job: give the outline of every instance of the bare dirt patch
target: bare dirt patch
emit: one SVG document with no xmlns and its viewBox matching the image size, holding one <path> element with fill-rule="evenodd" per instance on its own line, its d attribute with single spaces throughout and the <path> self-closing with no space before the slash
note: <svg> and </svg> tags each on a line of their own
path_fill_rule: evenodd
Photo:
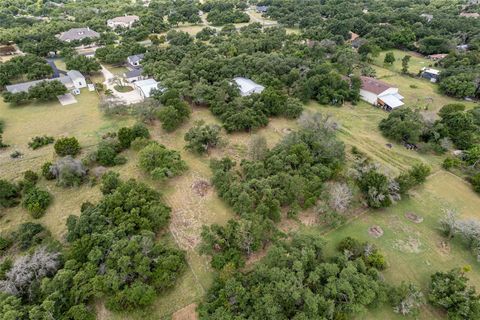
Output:
<svg viewBox="0 0 480 320">
<path fill-rule="evenodd" d="M 402 252 L 409 253 L 420 253 L 421 251 L 420 246 L 421 248 L 421 244 L 420 239 L 412 237 L 407 238 L 409 239 L 403 240 L 397 240 L 395 241 L 393 246 L 397 249 Z"/>
<path fill-rule="evenodd" d="M 442 241 L 437 242 L 437 248 L 439 249 L 440 253 L 446 255 L 450 254 L 451 248 L 450 244 L 446 241 L 442 240 Z"/>
<path fill-rule="evenodd" d="M 382 228 L 379 226 L 371 226 L 368 230 L 369 235 L 375 238 L 379 238 L 379 237 L 383 236 L 384 232 Z"/>
<path fill-rule="evenodd" d="M 198 180 L 194 182 L 191 187 L 194 193 L 199 196 L 202 197 L 206 196 L 208 193 L 211 187 L 208 181 L 204 180 Z"/>
<path fill-rule="evenodd" d="M 424 218 L 412 212 L 407 212 L 405 215 L 406 218 L 411 221 L 417 224 L 422 223 Z"/>
<path fill-rule="evenodd" d="M 172 320 L 197 320 L 198 318 L 196 311 L 197 304 L 193 303 L 175 312 L 172 316 Z"/>
</svg>

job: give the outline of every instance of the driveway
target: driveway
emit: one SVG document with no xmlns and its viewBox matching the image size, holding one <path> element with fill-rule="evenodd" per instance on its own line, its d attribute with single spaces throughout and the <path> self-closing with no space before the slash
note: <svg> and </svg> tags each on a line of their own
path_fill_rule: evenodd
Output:
<svg viewBox="0 0 480 320">
<path fill-rule="evenodd" d="M 119 76 L 116 76 L 106 68 L 102 65 L 101 71 L 105 79 L 104 83 L 105 87 L 113 92 L 113 96 L 126 105 L 138 103 L 143 101 L 142 96 L 135 90 L 128 92 L 119 92 L 114 88 L 116 84 L 115 79 Z"/>
</svg>

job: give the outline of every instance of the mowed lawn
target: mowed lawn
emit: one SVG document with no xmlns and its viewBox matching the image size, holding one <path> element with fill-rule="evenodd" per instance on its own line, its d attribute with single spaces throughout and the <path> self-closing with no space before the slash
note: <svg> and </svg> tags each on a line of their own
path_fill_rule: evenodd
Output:
<svg viewBox="0 0 480 320">
<path fill-rule="evenodd" d="M 380 52 L 378 56 L 373 58 L 373 64 L 384 67 L 392 71 L 401 72 L 402 68 L 402 59 L 406 54 L 411 56 L 409 63 L 409 72 L 416 74 L 424 67 L 432 67 L 436 69 L 442 69 L 434 66 L 434 61 L 430 60 L 418 53 L 409 51 L 405 51 L 394 49 Z M 392 52 L 395 58 L 395 62 L 391 65 L 387 65 L 383 63 L 385 57 L 388 52 Z"/>
<path fill-rule="evenodd" d="M 455 209 L 460 213 L 461 218 L 480 218 L 480 197 L 472 191 L 468 184 L 460 178 L 442 170 L 429 177 L 425 184 L 414 191 L 412 197 L 402 200 L 390 208 L 379 210 L 369 211 L 344 226 L 326 235 L 327 244 L 327 254 L 333 253 L 338 242 L 345 237 L 349 236 L 375 244 L 384 254 L 388 263 L 388 269 L 383 273 L 388 283 L 398 284 L 402 281 L 412 282 L 420 285 L 426 295 L 431 273 L 438 271 L 444 271 L 471 265 L 472 270 L 468 274 L 472 284 L 479 290 L 480 286 L 480 275 L 479 270 L 480 264 L 474 257 L 463 245 L 460 240 L 448 241 L 441 235 L 438 222 L 446 208 Z M 358 319 L 400 319 L 391 310 L 389 306 L 374 311 L 370 314 L 358 316 Z M 442 318 L 439 311 L 430 307 L 425 307 L 422 311 L 420 319 L 435 319 Z M 384 235 L 376 239 L 369 235 L 368 230 L 372 226 L 379 226 L 384 230 Z M 404 217 L 408 211 L 424 218 L 423 222 L 415 223 Z"/>
</svg>

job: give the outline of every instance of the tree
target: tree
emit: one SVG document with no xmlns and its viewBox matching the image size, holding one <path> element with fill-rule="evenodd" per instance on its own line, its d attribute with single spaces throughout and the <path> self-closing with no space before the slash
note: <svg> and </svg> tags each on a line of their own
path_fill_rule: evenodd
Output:
<svg viewBox="0 0 480 320">
<path fill-rule="evenodd" d="M 409 284 L 402 282 L 400 286 L 392 288 L 389 293 L 389 299 L 395 313 L 398 313 L 404 316 L 408 315 L 414 317 L 418 316 L 420 307 L 425 303 L 424 295 L 417 286 L 413 284 Z"/>
<path fill-rule="evenodd" d="M 399 142 L 405 142 L 414 144 L 419 142 L 422 130 L 425 126 L 423 119 L 420 113 L 409 108 L 400 108 L 390 112 L 387 118 L 381 120 L 378 127 L 385 136 Z"/>
<path fill-rule="evenodd" d="M 472 97 L 474 96 L 476 91 L 476 87 L 471 74 L 464 73 L 460 73 L 460 74 L 447 77 L 440 82 L 439 87 L 442 92 L 448 95 L 459 98 Z"/>
<path fill-rule="evenodd" d="M 73 156 L 77 155 L 80 151 L 80 145 L 78 141 L 75 137 L 64 137 L 57 140 L 54 145 L 55 152 L 60 156 L 65 156 L 69 155 Z"/>
<path fill-rule="evenodd" d="M 392 65 L 395 61 L 396 60 L 393 52 L 387 52 L 385 56 L 384 61 L 385 64 L 389 64 Z"/>
<path fill-rule="evenodd" d="M 263 160 L 267 156 L 268 150 L 267 142 L 265 137 L 257 134 L 257 135 L 252 136 L 249 143 L 249 156 L 252 160 L 256 161 Z"/>
<path fill-rule="evenodd" d="M 431 303 L 435 306 L 445 309 L 449 319 L 476 319 L 480 317 L 480 298 L 476 292 L 474 287 L 467 287 L 468 279 L 459 269 L 453 269 L 447 272 L 436 272 L 431 277 L 431 281 L 430 290 L 428 298 Z"/>
<path fill-rule="evenodd" d="M 219 144 L 220 140 L 220 127 L 216 125 L 208 125 L 203 122 L 205 121 L 197 121 L 191 129 L 185 134 L 184 138 L 187 143 L 185 147 L 188 150 L 193 151 L 199 153 L 208 153 L 210 149 L 215 147 Z"/>
<path fill-rule="evenodd" d="M 340 213 L 345 212 L 348 208 L 353 198 L 352 191 L 346 183 L 335 183 L 330 186 L 329 192 L 329 204 L 330 208 Z"/>
<path fill-rule="evenodd" d="M 54 100 L 60 95 L 62 95 L 68 92 L 67 88 L 58 80 L 51 81 L 43 81 L 29 88 L 28 93 L 28 100 L 36 100 L 44 102 Z"/>
<path fill-rule="evenodd" d="M 76 70 L 82 73 L 83 74 L 89 74 L 89 75 L 95 72 L 97 72 L 101 70 L 101 66 L 100 65 L 96 60 L 97 59 L 87 57 L 82 55 L 74 55 L 67 57 L 65 60 L 66 66 L 68 70 Z"/>
<path fill-rule="evenodd" d="M 4 179 L 0 179 L 0 208 L 7 208 L 16 206 L 19 202 L 20 195 L 20 191 L 18 187 Z"/>
<path fill-rule="evenodd" d="M 407 74 L 408 72 L 409 64 L 409 60 L 410 62 L 411 56 L 409 55 L 405 55 L 402 59 L 402 72 L 403 74 Z"/>
<path fill-rule="evenodd" d="M 124 127 L 120 128 L 117 134 L 120 144 L 121 149 L 125 149 L 129 148 L 132 142 L 133 141 L 138 138 L 149 138 L 150 134 L 147 127 L 142 124 L 139 123 L 130 128 L 128 127 Z"/>
<path fill-rule="evenodd" d="M 179 152 L 168 149 L 164 146 L 153 141 L 139 152 L 139 165 L 142 170 L 150 175 L 155 179 L 161 180 L 179 175 L 187 169 L 186 163 L 182 160 Z"/>
<path fill-rule="evenodd" d="M 167 131 L 170 132 L 175 130 L 189 118 L 191 113 L 191 110 L 188 104 L 178 98 L 166 100 L 165 103 L 165 107 L 161 108 L 158 113 L 158 117 L 162 124 L 162 128 Z"/>
<path fill-rule="evenodd" d="M 23 205 L 35 219 L 40 218 L 45 212 L 48 207 L 52 201 L 52 196 L 48 191 L 42 190 L 37 187 L 32 187 L 25 193 L 23 201 Z"/>
</svg>

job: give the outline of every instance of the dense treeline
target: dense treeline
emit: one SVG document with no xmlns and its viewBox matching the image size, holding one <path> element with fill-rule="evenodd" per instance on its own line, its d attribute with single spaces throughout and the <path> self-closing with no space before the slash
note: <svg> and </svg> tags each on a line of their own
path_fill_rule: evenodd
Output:
<svg viewBox="0 0 480 320">
<path fill-rule="evenodd" d="M 158 242 L 155 238 L 156 233 L 167 226 L 170 215 L 170 209 L 162 203 L 157 192 L 143 184 L 133 180 L 121 181 L 116 173 L 109 173 L 104 176 L 101 188 L 104 196 L 97 204 L 83 203 L 80 216 L 70 216 L 67 220 L 67 245 L 64 249 L 40 247 L 31 255 L 26 255 L 17 259 L 6 273 L 6 280 L 0 282 L 0 304 L 10 318 L 20 319 L 52 317 L 56 319 L 92 319 L 93 315 L 89 302 L 98 297 L 104 297 L 108 308 L 115 310 L 130 310 L 143 307 L 151 304 L 156 295 L 174 285 L 177 278 L 185 266 L 185 254 L 162 241 Z M 13 275 L 16 271 L 30 268 L 33 272 L 23 278 Z M 11 241 L 20 241 L 13 237 Z M 33 234 L 29 239 L 36 239 Z"/>
</svg>

